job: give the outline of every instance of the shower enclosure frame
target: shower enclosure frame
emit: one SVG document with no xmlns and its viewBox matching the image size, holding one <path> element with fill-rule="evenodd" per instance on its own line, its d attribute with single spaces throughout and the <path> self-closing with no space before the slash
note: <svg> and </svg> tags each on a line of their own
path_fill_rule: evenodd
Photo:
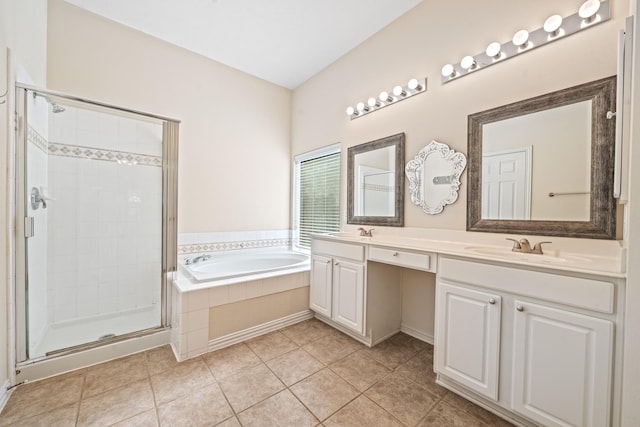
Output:
<svg viewBox="0 0 640 427">
<path fill-rule="evenodd" d="M 168 296 L 171 281 L 177 269 L 177 207 L 178 185 L 178 152 L 179 120 L 134 110 L 63 93 L 16 82 L 16 93 L 15 104 L 16 108 L 15 171 L 15 302 L 16 367 L 18 371 L 21 365 L 31 364 L 139 337 L 153 334 L 170 328 L 170 300 Z M 28 332 L 28 301 L 27 294 L 29 284 L 27 250 L 27 238 L 30 226 L 26 206 L 27 201 L 26 174 L 27 121 L 27 98 L 29 91 L 88 106 L 97 111 L 118 112 L 144 118 L 162 125 L 162 221 L 161 288 L 160 326 L 123 334 L 110 338 L 78 345 L 55 351 L 48 355 L 34 358 L 27 358 Z"/>
</svg>

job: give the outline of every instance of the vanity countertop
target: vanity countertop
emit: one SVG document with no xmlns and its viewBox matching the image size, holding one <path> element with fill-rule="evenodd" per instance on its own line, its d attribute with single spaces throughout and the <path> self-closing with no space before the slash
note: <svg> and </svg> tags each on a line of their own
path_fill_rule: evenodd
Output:
<svg viewBox="0 0 640 427">
<path fill-rule="evenodd" d="M 534 236 L 520 236 L 466 232 L 456 230 L 406 229 L 396 231 L 390 230 L 374 231 L 372 237 L 362 237 L 357 230 L 347 230 L 336 233 L 314 235 L 314 238 L 371 245 L 402 250 L 421 251 L 466 258 L 560 271 L 588 274 L 619 278 L 625 278 L 624 249 L 620 241 L 611 241 Z M 512 243 L 505 238 L 527 238 L 532 244 L 542 241 L 553 241 L 543 246 L 544 255 L 512 252 Z"/>
</svg>

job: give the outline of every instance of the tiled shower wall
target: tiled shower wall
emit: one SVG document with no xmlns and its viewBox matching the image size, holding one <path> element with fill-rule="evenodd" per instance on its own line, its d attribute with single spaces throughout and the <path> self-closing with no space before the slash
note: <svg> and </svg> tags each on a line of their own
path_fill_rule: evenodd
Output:
<svg viewBox="0 0 640 427">
<path fill-rule="evenodd" d="M 53 324 L 100 315 L 107 315 L 160 305 L 162 181 L 161 157 L 162 153 L 162 125 L 81 109 L 66 107 L 66 112 L 49 115 L 48 178 L 50 196 L 55 199 L 50 202 L 48 212 L 48 273 L 49 323 Z"/>
</svg>

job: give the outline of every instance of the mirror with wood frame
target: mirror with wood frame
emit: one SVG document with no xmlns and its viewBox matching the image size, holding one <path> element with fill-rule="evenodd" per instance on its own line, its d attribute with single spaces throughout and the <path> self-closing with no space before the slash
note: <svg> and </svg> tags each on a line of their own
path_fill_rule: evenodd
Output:
<svg viewBox="0 0 640 427">
<path fill-rule="evenodd" d="M 404 226 L 404 163 L 405 139 L 404 132 L 348 148 L 347 180 L 347 224 L 395 226 Z"/>
</svg>

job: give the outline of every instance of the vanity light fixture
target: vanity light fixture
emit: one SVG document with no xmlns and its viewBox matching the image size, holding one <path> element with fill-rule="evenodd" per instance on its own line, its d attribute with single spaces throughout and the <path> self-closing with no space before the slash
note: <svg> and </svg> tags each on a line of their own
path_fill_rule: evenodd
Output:
<svg viewBox="0 0 640 427">
<path fill-rule="evenodd" d="M 583 19 L 585 23 L 592 23 L 596 19 L 597 13 L 601 5 L 599 0 L 586 0 L 580 7 L 578 12 L 579 16 Z"/>
<path fill-rule="evenodd" d="M 548 33 L 550 37 L 554 37 L 559 35 L 561 26 L 564 19 L 559 15 L 556 14 L 549 17 L 545 22 L 543 26 L 544 31 Z"/>
<path fill-rule="evenodd" d="M 376 98 L 372 97 L 368 99 L 367 103 L 370 108 L 376 108 L 381 106 L 382 105 Z"/>
<path fill-rule="evenodd" d="M 422 90 L 422 86 L 417 79 L 414 78 L 410 80 L 409 81 L 407 85 L 408 87 L 411 91 L 418 91 Z"/>
<path fill-rule="evenodd" d="M 460 65 L 464 70 L 469 71 L 470 71 L 476 68 L 477 64 L 475 60 L 472 56 L 466 56 L 464 57 L 463 57 L 460 63 Z"/>
<path fill-rule="evenodd" d="M 380 92 L 378 98 L 372 97 L 368 98 L 366 103 L 362 102 L 357 103 L 355 109 L 351 106 L 346 109 L 347 116 L 352 120 L 383 108 L 426 91 L 426 79 L 418 79 L 414 78 L 409 80 L 406 86 L 396 85 L 392 90 L 393 95 L 391 95 L 386 91 Z"/>
<path fill-rule="evenodd" d="M 398 85 L 393 88 L 393 95 L 397 97 L 406 97 L 408 93 L 406 92 L 402 86 Z"/>
<path fill-rule="evenodd" d="M 379 100 L 385 103 L 390 103 L 394 102 L 394 98 L 391 96 L 390 96 L 388 92 L 384 91 L 382 91 L 379 95 Z"/>
<path fill-rule="evenodd" d="M 459 62 L 455 64 L 445 64 L 441 70 L 441 80 L 443 84 L 461 77 L 472 74 L 479 70 L 560 39 L 610 19 L 611 13 L 610 8 L 611 0 L 585 0 L 577 12 L 571 15 L 563 17 L 557 14 L 549 16 L 545 21 L 542 27 L 532 31 L 525 29 L 518 31 L 511 40 L 503 43 L 493 42 L 489 44 L 484 52 L 471 56 L 466 56 Z"/>
<path fill-rule="evenodd" d="M 357 111 L 361 114 L 365 112 L 369 111 L 369 107 L 362 102 L 359 102 L 356 106 Z"/>
<path fill-rule="evenodd" d="M 514 45 L 521 49 L 525 49 L 528 47 L 529 41 L 529 32 L 526 30 L 521 30 L 517 32 L 514 34 L 512 41 Z"/>
<path fill-rule="evenodd" d="M 441 72 L 442 76 L 447 78 L 451 78 L 455 77 L 456 73 L 454 66 L 451 64 L 447 64 L 442 67 L 442 68 Z"/>
<path fill-rule="evenodd" d="M 496 42 L 491 42 L 488 46 L 485 51 L 486 55 L 494 60 L 498 60 L 501 58 L 502 54 L 501 47 L 500 43 Z"/>
</svg>

